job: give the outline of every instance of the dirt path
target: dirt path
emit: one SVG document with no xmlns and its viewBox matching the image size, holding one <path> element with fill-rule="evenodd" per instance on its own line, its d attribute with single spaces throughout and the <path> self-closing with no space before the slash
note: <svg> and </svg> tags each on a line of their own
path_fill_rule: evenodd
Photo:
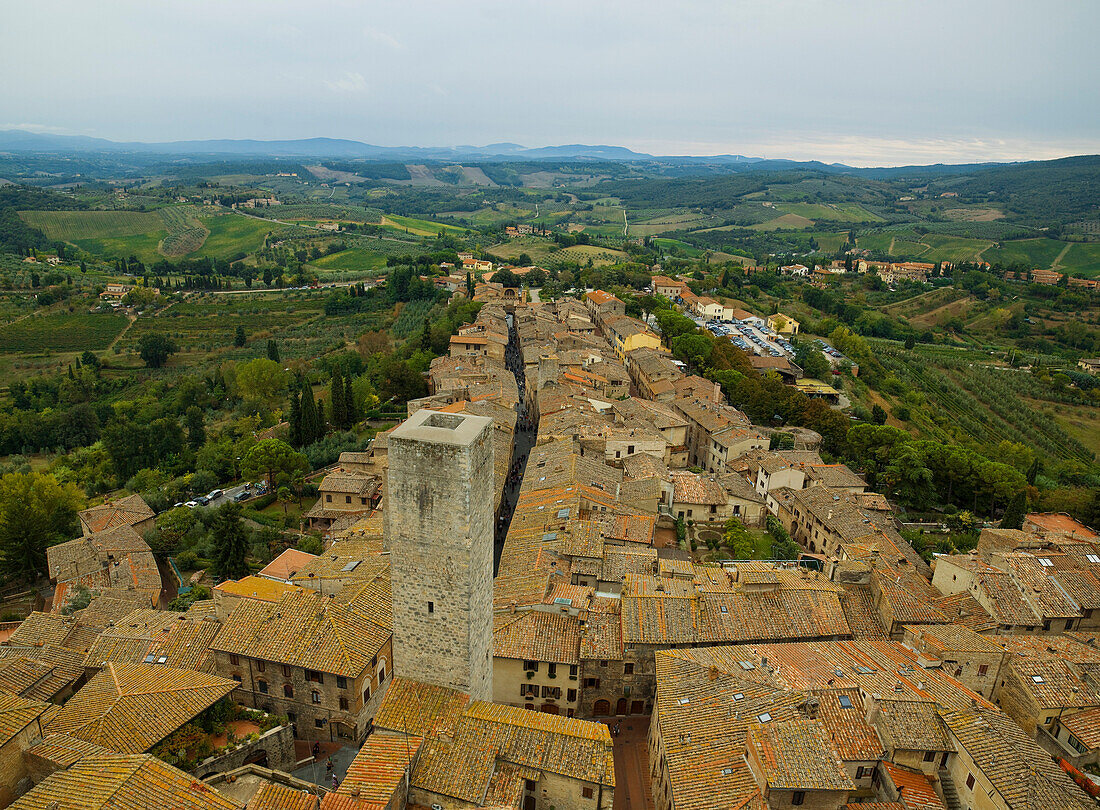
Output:
<svg viewBox="0 0 1100 810">
<path fill-rule="evenodd" d="M 1065 247 L 1060 252 L 1057 257 L 1053 261 L 1051 267 L 1052 270 L 1057 270 L 1061 265 L 1060 263 L 1070 249 L 1073 243 L 1066 243 Z"/>
<path fill-rule="evenodd" d="M 126 326 L 106 348 L 105 351 L 111 351 L 137 320 L 137 316 L 129 313 L 127 313 L 128 322 Z M 165 307 L 166 310 L 169 307 Z"/>
<path fill-rule="evenodd" d="M 890 244 L 887 251 L 888 255 L 892 256 L 894 249 L 896 240 L 896 236 L 892 236 Z"/>
</svg>

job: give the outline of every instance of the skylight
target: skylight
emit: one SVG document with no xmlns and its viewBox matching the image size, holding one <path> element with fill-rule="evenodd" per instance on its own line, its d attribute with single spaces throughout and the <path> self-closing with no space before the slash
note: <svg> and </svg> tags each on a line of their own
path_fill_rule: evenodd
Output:
<svg viewBox="0 0 1100 810">
<path fill-rule="evenodd" d="M 1092 554 L 1086 554 L 1086 558 L 1089 562 L 1096 563 L 1100 563 L 1100 555 Z"/>
<path fill-rule="evenodd" d="M 1052 561 L 1047 558 L 1039 558 L 1038 562 L 1041 566 L 1046 567 L 1052 567 L 1053 565 Z"/>
<path fill-rule="evenodd" d="M 1041 684 L 1046 683 L 1041 675 L 1033 675 L 1032 678 L 1033 682 L 1037 684 Z"/>
<path fill-rule="evenodd" d="M 738 662 L 740 667 L 744 670 L 747 671 L 753 670 L 755 667 L 753 663 L 746 660 L 742 660 Z"/>
<path fill-rule="evenodd" d="M 839 696 L 839 702 L 841 707 L 847 709 L 853 708 L 853 704 L 850 698 L 846 696 Z"/>
<path fill-rule="evenodd" d="M 690 698 L 682 698 L 678 700 L 679 705 L 686 705 L 690 702 Z"/>
<path fill-rule="evenodd" d="M 771 721 L 772 717 L 769 713 L 763 713 L 757 716 L 760 722 L 767 722 Z"/>
<path fill-rule="evenodd" d="M 739 701 L 744 699 L 744 697 L 743 693 L 737 692 L 739 693 L 734 693 L 733 698 L 735 701 Z"/>
</svg>

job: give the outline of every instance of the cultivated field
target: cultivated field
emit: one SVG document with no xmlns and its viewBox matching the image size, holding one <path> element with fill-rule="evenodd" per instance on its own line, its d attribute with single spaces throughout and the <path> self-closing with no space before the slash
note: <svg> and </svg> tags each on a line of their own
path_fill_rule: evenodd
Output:
<svg viewBox="0 0 1100 810">
<path fill-rule="evenodd" d="M 128 324 L 125 316 L 112 314 L 84 314 L 56 313 L 45 315 L 28 317 L 0 328 L 0 352 L 27 353 L 38 353 L 46 350 L 63 351 L 104 350 Z"/>
<path fill-rule="evenodd" d="M 20 217 L 30 225 L 43 231 L 50 239 L 71 242 L 87 239 L 124 237 L 151 233 L 164 229 L 164 223 L 157 212 L 117 211 L 24 211 L 19 213 Z"/>
</svg>

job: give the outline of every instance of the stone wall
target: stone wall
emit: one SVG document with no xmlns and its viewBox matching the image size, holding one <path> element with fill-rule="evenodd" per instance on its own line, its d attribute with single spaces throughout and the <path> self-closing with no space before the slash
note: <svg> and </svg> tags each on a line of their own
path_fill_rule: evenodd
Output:
<svg viewBox="0 0 1100 810">
<path fill-rule="evenodd" d="M 390 435 L 388 490 L 385 513 L 385 531 L 391 553 L 394 625 L 394 664 L 396 674 L 468 692 L 474 700 L 492 700 L 493 505 L 494 465 L 491 419 L 476 416 L 444 414 L 421 409 Z"/>
<path fill-rule="evenodd" d="M 289 772 L 294 768 L 296 761 L 293 728 L 289 725 L 276 727 L 260 735 L 259 739 L 253 742 L 247 742 L 233 750 L 210 757 L 198 764 L 190 773 L 202 779 L 206 779 L 215 774 L 228 772 L 253 763 L 272 769 Z M 266 759 L 261 762 L 256 760 L 261 754 L 266 754 Z"/>
</svg>

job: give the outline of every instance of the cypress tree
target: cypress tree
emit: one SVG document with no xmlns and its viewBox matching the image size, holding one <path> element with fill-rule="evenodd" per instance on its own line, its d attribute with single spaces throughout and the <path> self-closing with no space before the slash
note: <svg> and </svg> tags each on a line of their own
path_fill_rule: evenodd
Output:
<svg viewBox="0 0 1100 810">
<path fill-rule="evenodd" d="M 347 411 L 344 399 L 344 388 L 342 376 L 339 371 L 333 373 L 330 389 L 330 401 L 332 420 L 334 426 L 341 429 L 345 427 L 347 420 Z"/>
<path fill-rule="evenodd" d="M 280 362 L 279 352 L 277 342 L 273 339 L 269 339 L 267 342 L 267 355 L 269 359 L 275 362 Z"/>
<path fill-rule="evenodd" d="M 301 447 L 303 443 L 303 435 L 302 414 L 300 393 L 296 391 L 292 391 L 290 401 L 290 411 L 289 415 L 290 433 L 290 444 L 296 448 Z"/>
<path fill-rule="evenodd" d="M 351 376 L 350 375 L 344 378 L 344 397 L 347 419 L 347 427 L 350 428 L 359 422 L 360 417 L 356 406 Z"/>
<path fill-rule="evenodd" d="M 316 400 L 315 426 L 314 431 L 315 437 L 315 441 L 323 439 L 327 432 L 327 427 L 325 411 L 325 404 L 324 400 Z"/>
<path fill-rule="evenodd" d="M 1019 491 L 1009 503 L 1000 522 L 1000 528 L 1005 529 L 1021 529 L 1026 515 L 1026 500 L 1024 491 Z"/>
<path fill-rule="evenodd" d="M 307 382 L 303 382 L 302 386 L 301 403 L 301 444 L 305 446 L 313 443 L 318 436 L 317 425 L 317 406 L 311 389 Z"/>
</svg>

